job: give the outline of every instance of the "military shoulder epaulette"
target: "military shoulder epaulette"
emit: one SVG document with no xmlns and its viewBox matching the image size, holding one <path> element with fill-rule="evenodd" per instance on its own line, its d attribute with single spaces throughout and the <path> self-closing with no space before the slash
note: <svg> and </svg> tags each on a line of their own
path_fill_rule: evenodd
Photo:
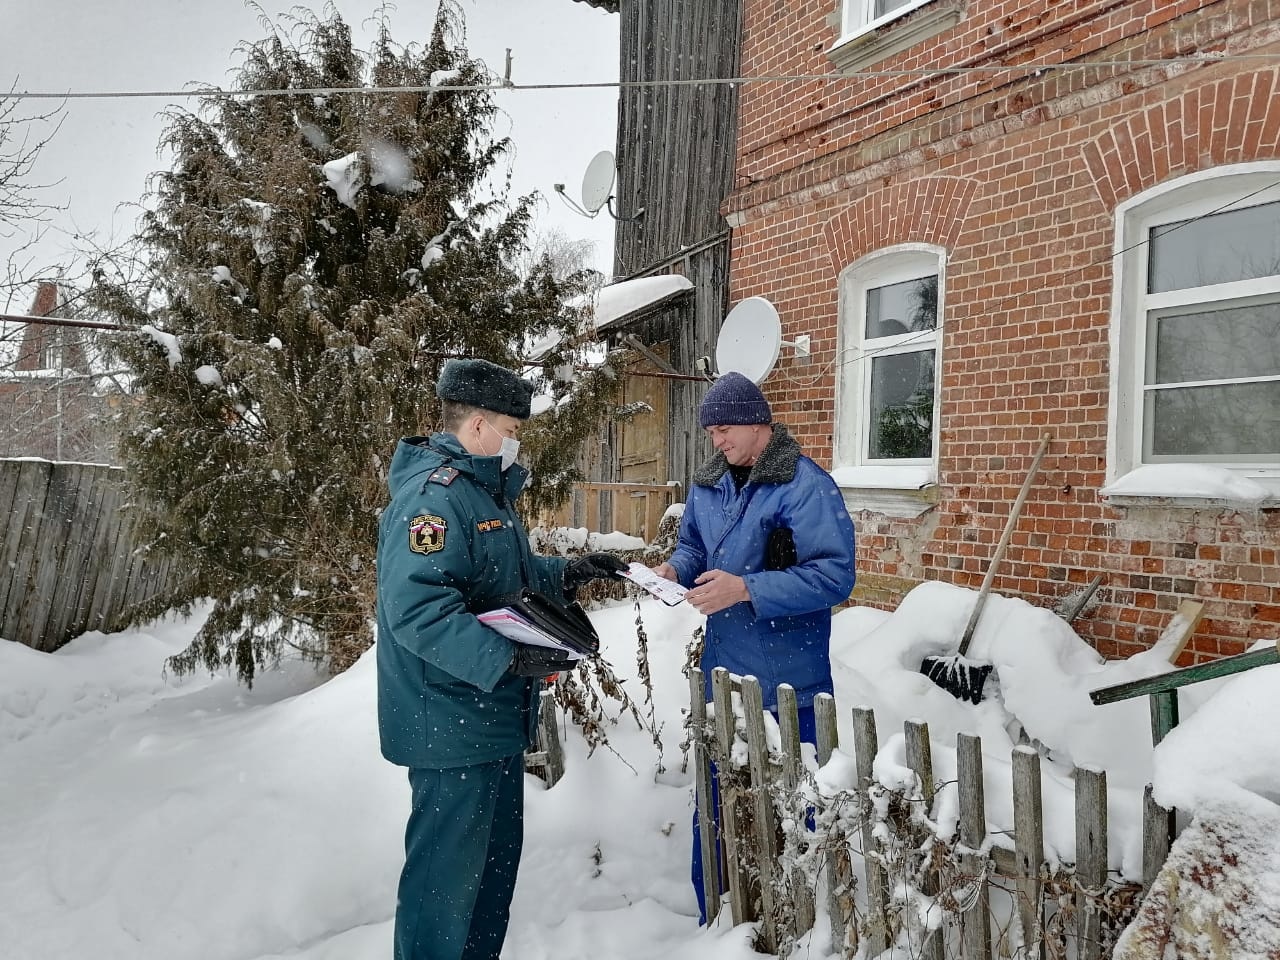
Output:
<svg viewBox="0 0 1280 960">
<path fill-rule="evenodd" d="M 435 483 L 447 486 L 453 482 L 459 474 L 459 470 L 447 466 L 443 466 L 436 469 L 428 478 L 428 482 Z"/>
</svg>

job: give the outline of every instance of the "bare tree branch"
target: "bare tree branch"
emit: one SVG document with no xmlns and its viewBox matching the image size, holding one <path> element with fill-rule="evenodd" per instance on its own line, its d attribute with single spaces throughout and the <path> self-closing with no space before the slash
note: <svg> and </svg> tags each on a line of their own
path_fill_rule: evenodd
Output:
<svg viewBox="0 0 1280 960">
<path fill-rule="evenodd" d="M 7 95 L 0 95 L 0 236 L 8 238 L 14 235 L 18 225 L 46 221 L 49 213 L 64 208 L 44 201 L 41 193 L 57 184 L 30 181 L 30 175 L 42 150 L 58 132 L 65 117 L 62 104 L 45 112 L 25 113 L 20 110 L 23 102 L 11 96 L 17 88 L 16 78 Z"/>
</svg>

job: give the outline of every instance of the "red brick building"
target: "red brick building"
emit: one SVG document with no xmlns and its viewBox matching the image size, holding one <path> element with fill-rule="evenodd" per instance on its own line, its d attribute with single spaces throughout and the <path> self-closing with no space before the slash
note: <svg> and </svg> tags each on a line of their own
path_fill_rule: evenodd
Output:
<svg viewBox="0 0 1280 960">
<path fill-rule="evenodd" d="M 741 73 L 750 78 L 845 76 L 840 79 L 765 79 L 740 86 L 735 187 L 721 206 L 731 226 L 730 301 L 767 296 L 781 313 L 784 340 L 810 336 L 811 357 L 784 356 L 763 386 L 781 418 L 840 480 L 860 533 L 858 600 L 891 607 L 917 581 L 936 579 L 977 587 L 1043 433 L 1053 438 L 994 589 L 1050 606 L 1101 573 L 1105 583 L 1076 628 L 1107 656 L 1125 656 L 1153 642 L 1184 597 L 1203 600 L 1206 612 L 1187 655 L 1238 654 L 1254 639 L 1280 633 L 1280 0 L 743 0 Z"/>
<path fill-rule="evenodd" d="M 35 457 L 57 461 L 85 461 L 109 463 L 114 461 L 114 443 L 111 436 L 107 401 L 98 389 L 98 378 L 92 370 L 94 331 L 51 323 L 23 323 L 18 329 L 17 348 L 11 363 L 0 368 L 0 457 Z M 31 317 L 57 317 L 62 304 L 59 286 L 51 282 L 41 282 L 30 309 Z"/>
</svg>

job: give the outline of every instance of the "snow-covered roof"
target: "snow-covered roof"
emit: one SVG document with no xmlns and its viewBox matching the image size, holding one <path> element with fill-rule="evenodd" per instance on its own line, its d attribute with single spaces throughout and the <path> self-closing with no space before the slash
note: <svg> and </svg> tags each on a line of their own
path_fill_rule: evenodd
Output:
<svg viewBox="0 0 1280 960">
<path fill-rule="evenodd" d="M 589 297 L 592 303 L 592 327 L 598 332 L 624 325 L 644 310 L 654 309 L 683 297 L 692 289 L 693 283 L 686 277 L 674 273 L 626 280 L 605 286 Z M 531 360 L 539 359 L 559 343 L 560 335 L 552 332 L 529 346 L 527 357 Z M 581 305 L 583 300 L 574 304 Z"/>
<path fill-rule="evenodd" d="M 665 274 L 656 276 L 642 277 L 611 284 L 600 289 L 596 300 L 594 322 L 597 330 L 621 325 L 643 310 L 654 308 L 668 301 L 675 300 L 694 287 L 688 278 L 677 274 Z"/>
</svg>

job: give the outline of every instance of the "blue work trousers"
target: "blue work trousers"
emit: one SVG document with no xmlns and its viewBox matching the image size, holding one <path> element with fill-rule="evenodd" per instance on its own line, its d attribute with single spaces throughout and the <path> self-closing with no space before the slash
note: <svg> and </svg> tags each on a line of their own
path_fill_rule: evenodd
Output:
<svg viewBox="0 0 1280 960">
<path fill-rule="evenodd" d="M 412 791 L 412 805 L 405 836 L 405 863 L 400 879 L 394 931 L 394 960 L 497 960 L 505 938 L 523 840 L 524 756 L 520 754 L 489 763 L 445 769 L 410 769 L 408 775 Z"/>
<path fill-rule="evenodd" d="M 696 894 L 699 910 L 699 923 L 704 926 L 707 922 L 707 914 L 703 881 L 704 872 L 701 856 L 700 833 L 700 824 L 695 802 L 692 831 L 692 852 L 691 879 Z M 799 707 L 797 711 L 798 726 L 801 740 L 807 743 L 816 743 L 816 724 L 813 706 Z M 719 832 L 719 803 L 718 780 L 714 764 L 712 767 L 712 799 L 711 808 L 716 819 L 717 835 Z M 717 860 L 723 851 L 717 842 L 715 848 Z"/>
</svg>

